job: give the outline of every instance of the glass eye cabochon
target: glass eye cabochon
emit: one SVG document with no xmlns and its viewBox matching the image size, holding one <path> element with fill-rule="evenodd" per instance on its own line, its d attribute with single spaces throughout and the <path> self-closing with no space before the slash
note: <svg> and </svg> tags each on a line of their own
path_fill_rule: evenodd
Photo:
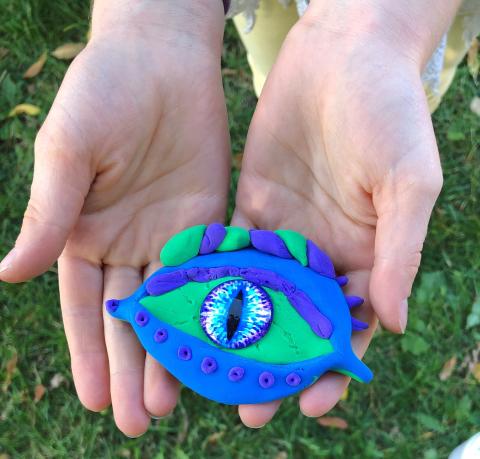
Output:
<svg viewBox="0 0 480 459">
<path fill-rule="evenodd" d="M 193 243 L 198 247 L 189 254 L 204 252 L 177 266 L 164 267 L 156 272 L 130 297 L 124 300 L 109 300 L 106 308 L 115 317 L 130 322 L 145 349 L 184 384 L 205 397 L 225 404 L 257 403 L 287 397 L 307 387 L 328 370 L 340 371 L 366 383 L 372 379 L 372 373 L 353 353 L 350 343 L 352 324 L 349 308 L 361 302 L 357 297 L 344 297 L 341 287 L 347 280 L 342 277 L 335 278 L 334 272 L 319 273 L 304 264 L 316 262 L 308 259 L 299 250 L 303 236 L 294 233 L 300 243 L 295 246 L 284 244 L 292 255 L 261 245 L 250 232 L 251 241 L 256 247 L 248 246 L 241 228 L 222 230 L 224 246 L 233 251 L 218 252 L 222 244 L 214 241 L 206 250 L 204 240 L 210 227 L 202 227 Z M 217 334 L 213 336 L 202 320 L 202 315 L 207 309 Z M 216 289 L 224 290 L 223 297 L 212 302 Z M 246 346 L 234 345 L 249 335 Z M 354 322 L 356 328 L 362 327 L 358 322 Z M 191 237 L 184 247 L 192 243 Z M 192 231 L 194 227 L 178 234 Z M 317 320 L 322 324 L 316 328 Z"/>
</svg>

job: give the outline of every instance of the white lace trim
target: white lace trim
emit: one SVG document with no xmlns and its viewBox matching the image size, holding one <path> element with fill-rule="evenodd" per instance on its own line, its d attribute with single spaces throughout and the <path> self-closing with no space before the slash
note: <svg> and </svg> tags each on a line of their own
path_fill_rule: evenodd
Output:
<svg viewBox="0 0 480 459">
<path fill-rule="evenodd" d="M 444 60 L 445 51 L 447 42 L 447 35 L 445 34 L 442 38 L 439 45 L 433 53 L 424 70 L 421 77 L 423 84 L 431 90 L 434 95 L 439 95 L 440 85 L 440 77 L 443 66 Z"/>
<path fill-rule="evenodd" d="M 260 0 L 232 0 L 227 16 L 229 18 L 230 18 L 242 12 L 246 19 L 245 32 L 250 32 L 253 28 L 255 24 L 255 10 L 259 7 Z M 310 0 L 296 0 L 297 7 L 298 13 L 300 16 L 304 14 Z M 287 7 L 291 4 L 292 0 L 278 0 L 279 3 L 285 7 Z"/>
</svg>

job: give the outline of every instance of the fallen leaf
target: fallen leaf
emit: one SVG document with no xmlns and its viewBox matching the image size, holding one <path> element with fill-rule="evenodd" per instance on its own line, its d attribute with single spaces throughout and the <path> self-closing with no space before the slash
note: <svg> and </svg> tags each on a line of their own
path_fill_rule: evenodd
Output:
<svg viewBox="0 0 480 459">
<path fill-rule="evenodd" d="M 18 355 L 15 351 L 13 355 L 9 360 L 6 365 L 6 375 L 4 383 L 2 388 L 4 392 L 7 390 L 11 382 L 12 378 L 12 376 L 17 366 L 18 359 Z"/>
<path fill-rule="evenodd" d="M 472 353 L 467 354 L 463 360 L 459 368 L 459 370 L 467 370 L 467 374 L 470 373 L 474 374 L 473 373 L 474 368 L 476 364 L 480 363 L 480 342 L 478 342 L 476 346 L 471 352 Z"/>
<path fill-rule="evenodd" d="M 340 398 L 341 401 L 346 401 L 348 398 L 349 393 L 348 390 L 348 386 L 343 392 Z"/>
<path fill-rule="evenodd" d="M 480 116 L 480 97 L 474 97 L 471 102 L 470 105 L 470 110 L 475 114 L 478 116 Z"/>
<path fill-rule="evenodd" d="M 10 51 L 6 48 L 2 47 L 0 47 L 0 59 L 3 59 L 9 52 Z"/>
<path fill-rule="evenodd" d="M 34 393 L 34 402 L 36 403 L 40 401 L 43 397 L 46 391 L 46 387 L 41 384 L 39 384 L 35 386 Z"/>
<path fill-rule="evenodd" d="M 343 430 L 347 429 L 348 428 L 348 424 L 346 420 L 342 418 L 338 417 L 334 417 L 324 416 L 317 419 L 318 424 L 322 426 L 327 427 L 337 428 Z"/>
<path fill-rule="evenodd" d="M 232 161 L 233 168 L 236 170 L 240 170 L 241 168 L 243 157 L 243 153 L 235 153 L 237 154 L 233 154 Z"/>
<path fill-rule="evenodd" d="M 469 69 L 470 73 L 475 81 L 477 80 L 479 72 L 480 67 L 479 54 L 479 42 L 477 38 L 474 38 L 467 55 L 467 65 Z"/>
<path fill-rule="evenodd" d="M 280 451 L 275 457 L 275 459 L 288 459 L 288 453 L 284 451 Z"/>
<path fill-rule="evenodd" d="M 7 454 L 4 453 L 0 454 L 0 459 L 10 459 L 10 456 Z"/>
<path fill-rule="evenodd" d="M 475 379 L 479 382 L 480 382 L 480 363 L 476 363 L 473 367 L 472 371 L 471 372 Z"/>
<path fill-rule="evenodd" d="M 429 439 L 433 437 L 434 433 L 435 432 L 429 431 L 422 433 L 420 437 L 423 439 Z"/>
<path fill-rule="evenodd" d="M 223 68 L 222 71 L 222 75 L 225 76 L 235 76 L 237 75 L 239 71 L 237 69 L 227 68 Z"/>
<path fill-rule="evenodd" d="M 23 114 L 31 116 L 37 116 L 40 112 L 41 111 L 39 107 L 31 104 L 25 103 L 16 106 L 10 111 L 8 116 L 10 117 L 14 117 Z"/>
<path fill-rule="evenodd" d="M 27 79 L 32 78 L 38 75 L 41 71 L 46 61 L 48 56 L 47 52 L 44 52 L 37 60 L 37 61 L 30 66 L 26 71 L 23 76 L 23 78 Z"/>
<path fill-rule="evenodd" d="M 442 381 L 446 381 L 452 374 L 454 370 L 457 363 L 457 358 L 454 356 L 445 362 L 441 371 L 439 375 L 439 379 Z"/>
<path fill-rule="evenodd" d="M 50 381 L 50 387 L 51 389 L 55 389 L 59 387 L 65 380 L 65 377 L 60 373 L 56 373 L 52 378 Z"/>
<path fill-rule="evenodd" d="M 78 55 L 82 51 L 85 46 L 85 43 L 67 43 L 56 48 L 51 54 L 56 58 L 62 60 L 68 60 L 72 59 Z"/>
<path fill-rule="evenodd" d="M 209 435 L 206 440 L 209 445 L 214 445 L 224 436 L 225 432 L 226 431 L 218 431 L 220 432 L 215 432 Z"/>
</svg>

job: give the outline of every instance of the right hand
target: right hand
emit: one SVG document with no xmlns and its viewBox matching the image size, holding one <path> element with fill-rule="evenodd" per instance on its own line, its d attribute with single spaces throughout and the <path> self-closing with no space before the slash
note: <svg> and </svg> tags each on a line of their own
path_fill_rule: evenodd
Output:
<svg viewBox="0 0 480 459">
<path fill-rule="evenodd" d="M 131 327 L 104 314 L 102 305 L 106 299 L 129 295 L 158 267 L 160 249 L 172 234 L 189 225 L 224 220 L 229 182 L 229 140 L 220 66 L 224 20 L 221 1 L 199 0 L 191 3 L 137 1 L 127 7 L 124 3 L 114 6 L 107 0 L 99 0 L 95 3 L 91 41 L 70 66 L 49 114 L 37 137 L 35 148 L 35 167 L 30 199 L 21 230 L 11 256 L 3 262 L 0 279 L 7 282 L 22 282 L 44 272 L 59 257 L 59 284 L 64 324 L 71 356 L 73 377 L 79 398 L 87 408 L 98 412 L 112 403 L 116 424 L 128 436 L 138 436 L 148 428 L 150 415 L 163 416 L 174 410 L 179 384 L 152 358 L 145 354 Z"/>
<path fill-rule="evenodd" d="M 352 0 L 341 2 L 311 2 L 306 13 L 290 31 L 264 86 L 249 130 L 238 187 L 233 224 L 267 229 L 288 228 L 302 232 L 330 254 L 337 269 L 351 279 L 345 291 L 366 298 L 366 304 L 354 313 L 362 320 L 370 322 L 370 330 L 352 335 L 352 350 L 362 357 L 372 337 L 377 316 L 385 328 L 397 333 L 404 332 L 407 324 L 408 298 L 420 263 L 421 253 L 431 212 L 442 185 L 442 172 L 432 124 L 420 76 L 421 71 L 447 27 L 455 12 L 455 2 L 437 10 L 431 1 L 398 3 L 385 0 L 362 2 Z M 300 409 L 306 416 L 319 417 L 334 408 L 350 379 L 336 373 L 327 373 L 299 396 Z M 245 424 L 254 427 L 262 426 L 272 418 L 281 402 L 276 401 L 264 404 L 240 406 L 240 416 Z M 416 28 L 412 36 L 412 17 Z"/>
</svg>

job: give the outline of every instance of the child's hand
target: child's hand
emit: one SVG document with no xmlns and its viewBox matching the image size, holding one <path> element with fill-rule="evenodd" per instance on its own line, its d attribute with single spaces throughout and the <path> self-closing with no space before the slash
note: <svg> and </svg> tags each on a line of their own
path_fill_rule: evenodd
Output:
<svg viewBox="0 0 480 459">
<path fill-rule="evenodd" d="M 127 435 L 134 436 L 146 431 L 151 415 L 164 416 L 175 407 L 178 383 L 155 361 L 144 352 L 130 327 L 103 314 L 104 299 L 129 296 L 159 264 L 159 251 L 170 235 L 189 225 L 224 219 L 229 179 L 229 142 L 220 68 L 224 18 L 221 1 L 171 2 L 126 2 L 131 8 L 98 0 L 95 4 L 92 40 L 70 67 L 46 121 L 38 135 L 35 148 L 35 168 L 30 200 L 13 256 L 4 263 L 1 279 L 8 282 L 24 281 L 45 271 L 59 257 L 59 278 L 63 318 L 72 360 L 72 371 L 79 398 L 87 408 L 98 411 L 112 403 L 117 426 Z"/>
<path fill-rule="evenodd" d="M 421 21 L 415 22 L 415 41 L 410 37 L 409 22 L 386 7 L 396 3 L 388 2 L 376 9 L 361 2 L 312 2 L 306 14 L 289 34 L 263 90 L 249 131 L 238 190 L 234 223 L 263 228 L 292 228 L 308 236 L 331 255 L 338 270 L 350 278 L 348 292 L 369 299 L 358 316 L 371 323 L 370 331 L 353 334 L 353 348 L 363 356 L 374 331 L 377 315 L 384 326 L 395 332 L 403 332 L 407 323 L 407 301 L 418 268 L 431 211 L 442 185 L 442 172 L 430 116 L 420 78 L 421 69 L 449 21 L 438 21 L 443 28 L 423 34 Z M 300 408 L 308 416 L 321 416 L 335 405 L 348 383 L 348 378 L 337 374 L 327 374 L 300 396 Z M 240 408 L 240 415 L 248 426 L 264 425 L 277 410 L 279 402 Z M 429 10 L 425 15 L 426 20 L 433 20 Z"/>
</svg>

